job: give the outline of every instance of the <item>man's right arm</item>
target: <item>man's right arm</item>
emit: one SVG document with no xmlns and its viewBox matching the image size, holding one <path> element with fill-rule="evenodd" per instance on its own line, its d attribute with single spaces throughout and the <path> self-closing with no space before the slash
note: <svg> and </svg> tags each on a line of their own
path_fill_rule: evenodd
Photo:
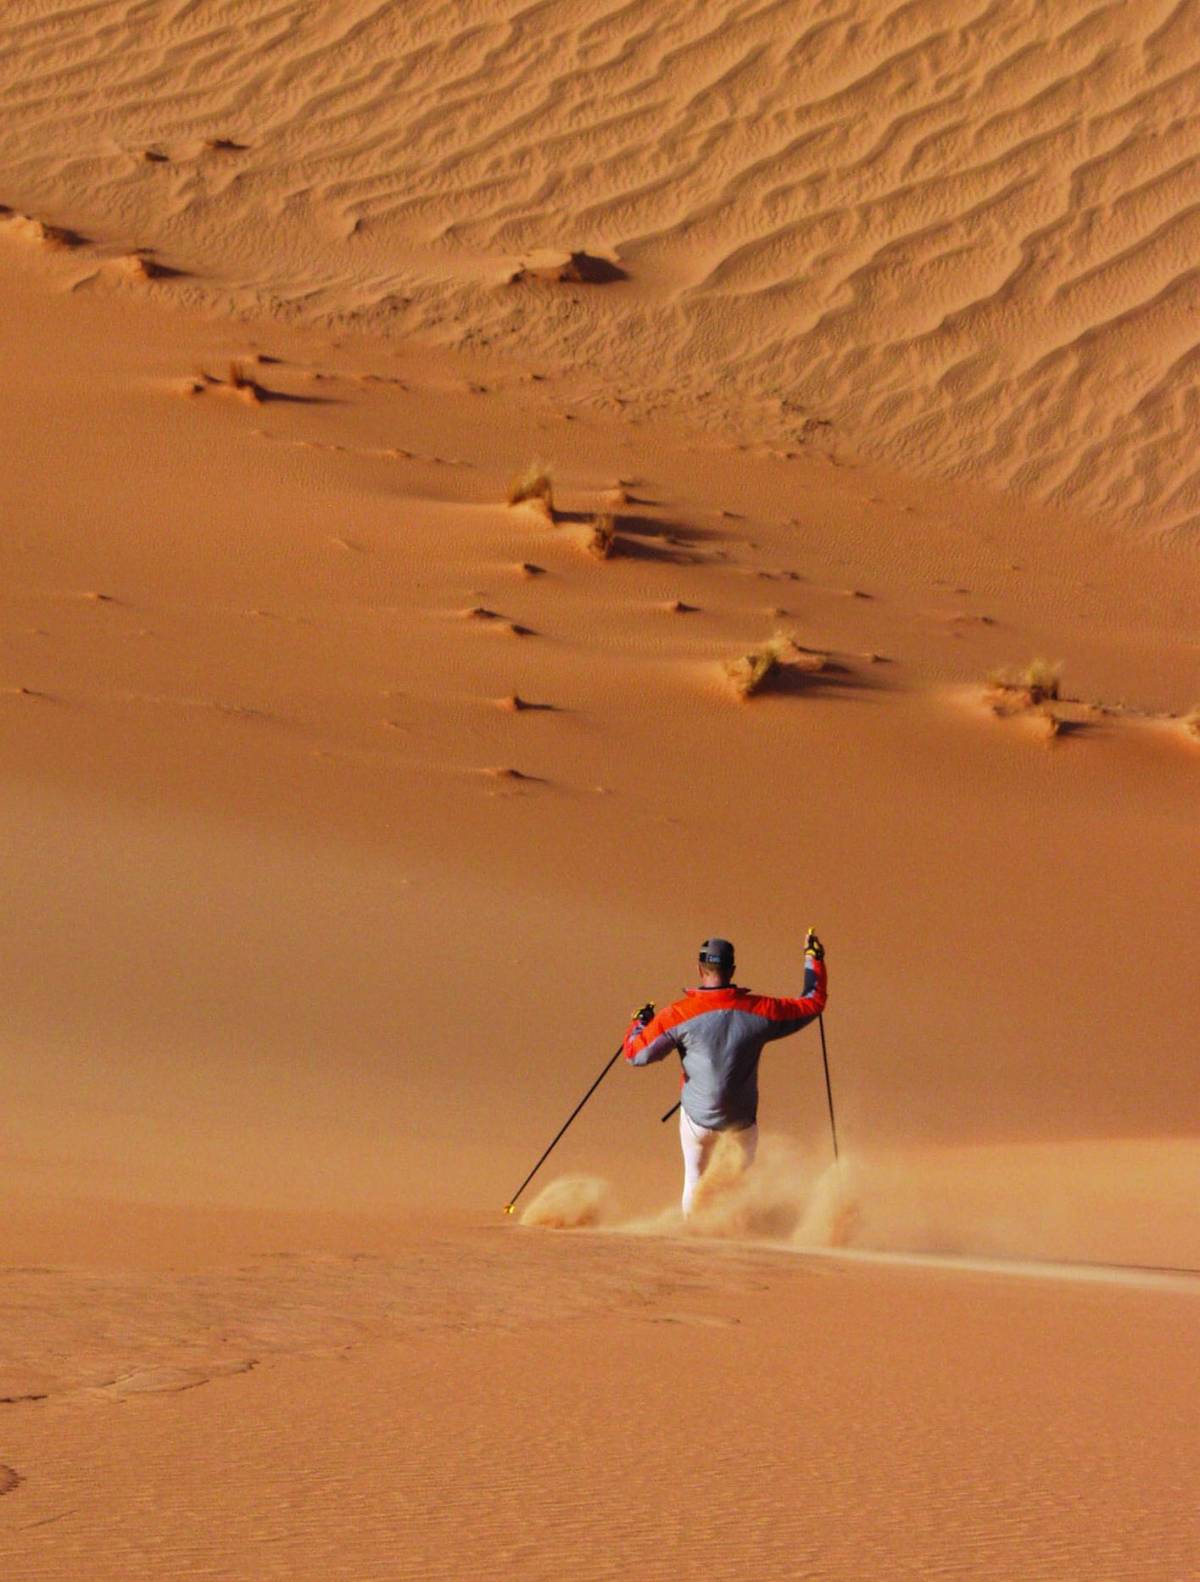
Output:
<svg viewBox="0 0 1200 1582">
<path fill-rule="evenodd" d="M 642 1021 L 639 1015 L 635 1015 L 625 1036 L 624 1043 L 624 1058 L 632 1065 L 643 1066 L 663 1059 L 677 1047 L 673 1032 L 665 1024 L 667 1011 L 657 1013 L 649 1021 Z"/>
</svg>

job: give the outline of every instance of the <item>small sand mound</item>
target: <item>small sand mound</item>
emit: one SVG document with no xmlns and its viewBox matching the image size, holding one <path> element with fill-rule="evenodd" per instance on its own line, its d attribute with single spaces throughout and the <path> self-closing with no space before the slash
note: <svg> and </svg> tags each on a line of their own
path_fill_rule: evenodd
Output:
<svg viewBox="0 0 1200 1582">
<path fill-rule="evenodd" d="M 539 777 L 520 770 L 513 766 L 504 765 L 500 766 L 489 766 L 482 771 L 485 776 L 499 781 L 529 783 L 540 783 Z"/>
<path fill-rule="evenodd" d="M 547 253 L 534 255 L 510 276 L 509 284 L 538 283 L 602 285 L 628 279 L 627 272 L 613 260 L 579 250 L 562 253 Z"/>
<path fill-rule="evenodd" d="M 582 1228 L 612 1223 L 617 1217 L 618 1209 L 611 1186 L 603 1179 L 585 1176 L 569 1176 L 558 1178 L 549 1183 L 520 1216 L 521 1225 L 555 1229 Z"/>
<path fill-rule="evenodd" d="M 9 222 L 11 230 L 23 240 L 52 249 L 71 249 L 82 245 L 84 239 L 77 233 L 69 229 L 51 224 L 35 217 L 13 212 Z"/>
<path fill-rule="evenodd" d="M 131 280 L 146 282 L 166 278 L 170 271 L 150 257 L 138 252 L 134 252 L 111 261 L 110 267 L 114 273 Z"/>
</svg>

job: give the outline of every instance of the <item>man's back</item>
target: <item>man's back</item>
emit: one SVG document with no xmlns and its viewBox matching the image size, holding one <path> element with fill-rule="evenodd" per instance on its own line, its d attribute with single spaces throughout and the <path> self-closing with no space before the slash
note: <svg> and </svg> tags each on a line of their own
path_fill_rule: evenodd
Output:
<svg viewBox="0 0 1200 1582">
<path fill-rule="evenodd" d="M 823 961 L 807 960 L 803 996 L 795 998 L 761 996 L 734 985 L 690 990 L 643 1026 L 632 1026 L 625 1040 L 625 1058 L 633 1065 L 647 1065 L 677 1051 L 681 1055 L 684 1077 L 682 1108 L 697 1126 L 716 1130 L 745 1128 L 757 1123 L 757 1068 L 764 1044 L 797 1031 L 823 1011 L 826 1001 L 826 973 Z"/>
</svg>

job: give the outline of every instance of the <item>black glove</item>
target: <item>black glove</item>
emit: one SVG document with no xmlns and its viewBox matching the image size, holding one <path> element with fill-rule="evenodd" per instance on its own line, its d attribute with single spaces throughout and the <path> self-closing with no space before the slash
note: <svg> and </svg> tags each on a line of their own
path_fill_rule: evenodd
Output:
<svg viewBox="0 0 1200 1582">
<path fill-rule="evenodd" d="M 825 949 L 814 929 L 810 928 L 807 934 L 805 944 L 805 953 L 818 961 L 823 961 L 825 956 Z"/>
<path fill-rule="evenodd" d="M 654 1003 L 648 1001 L 640 1008 L 633 1013 L 633 1020 L 637 1021 L 640 1026 L 644 1027 L 653 1019 L 656 1009 Z"/>
</svg>

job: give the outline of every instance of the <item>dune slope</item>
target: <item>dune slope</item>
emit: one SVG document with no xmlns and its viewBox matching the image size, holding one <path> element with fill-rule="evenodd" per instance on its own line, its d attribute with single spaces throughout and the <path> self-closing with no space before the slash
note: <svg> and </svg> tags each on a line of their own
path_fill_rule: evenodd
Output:
<svg viewBox="0 0 1200 1582">
<path fill-rule="evenodd" d="M 0 9 L 0 311 L 5 325 L 0 610 L 1 1078 L 0 1548 L 5 1579 L 770 1578 L 1175 1582 L 1200 1574 L 1194 1369 L 1200 1237 L 1200 989 L 1195 970 L 1200 692 L 1195 396 L 1197 6 L 1189 0 L 500 1 L 25 0 Z M 825 1026 L 841 1153 L 835 1162 L 817 1029 L 767 1049 L 755 1170 L 707 1177 L 691 1223 L 678 1215 L 677 1065 L 612 1070 L 511 1217 L 503 1212 L 523 1175 L 612 1054 L 634 1004 L 674 998 L 710 933 L 737 941 L 740 980 L 766 993 L 798 990 L 808 925 L 827 939 L 832 988 Z"/>
</svg>

